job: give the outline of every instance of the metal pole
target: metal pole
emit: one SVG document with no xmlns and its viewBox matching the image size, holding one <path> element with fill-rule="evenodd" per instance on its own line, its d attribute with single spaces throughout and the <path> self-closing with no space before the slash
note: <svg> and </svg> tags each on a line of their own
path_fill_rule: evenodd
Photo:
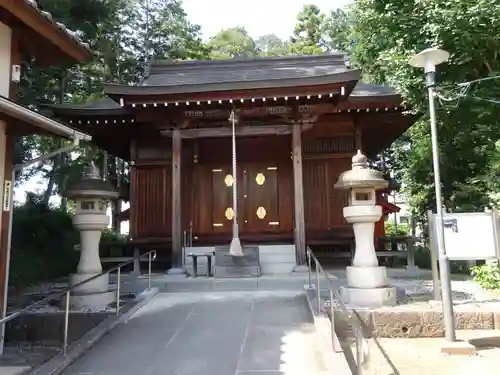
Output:
<svg viewBox="0 0 500 375">
<path fill-rule="evenodd" d="M 431 122 L 431 135 L 434 177 L 437 211 L 438 219 L 437 236 L 439 259 L 439 270 L 441 285 L 443 310 L 446 340 L 452 342 L 456 341 L 455 327 L 453 305 L 451 291 L 451 282 L 449 264 L 449 260 L 446 252 L 444 234 L 443 212 L 441 190 L 441 184 L 439 158 L 439 150 L 437 134 L 435 99 L 435 93 L 434 84 L 428 85 L 430 118 Z"/>
<path fill-rule="evenodd" d="M 316 289 L 317 305 L 317 309 L 318 315 L 321 311 L 321 306 L 320 291 L 320 287 L 319 268 L 318 262 L 315 258 L 316 279 Z"/>
<path fill-rule="evenodd" d="M 311 273 L 311 251 L 308 247 L 307 249 L 307 253 L 308 269 L 308 282 L 309 280 L 308 287 L 311 288 L 312 288 Z"/>
<path fill-rule="evenodd" d="M 148 257 L 148 290 L 151 290 L 151 268 L 152 258 L 152 254 L 153 253 L 149 252 Z"/>
<path fill-rule="evenodd" d="M 441 289 L 439 279 L 438 261 L 437 257 L 438 249 L 434 246 L 435 232 L 435 217 L 432 211 L 430 209 L 427 214 L 428 226 L 428 233 L 429 247 L 431 266 L 433 286 L 433 300 L 437 301 L 441 300 Z"/>
<path fill-rule="evenodd" d="M 119 315 L 120 307 L 120 293 L 121 275 L 121 268 L 118 268 L 117 271 L 116 290 L 116 315 Z"/>
<path fill-rule="evenodd" d="M 65 307 L 64 328 L 63 349 L 63 354 L 65 357 L 67 353 L 68 341 L 69 321 L 69 317 L 70 297 L 70 291 L 67 291 L 65 295 Z"/>
<path fill-rule="evenodd" d="M 329 297 L 330 309 L 329 307 L 330 315 L 330 323 L 331 335 L 332 345 L 334 352 L 337 352 L 337 347 L 335 331 L 334 316 L 334 295 L 333 291 L 330 285 L 329 291 L 330 299 Z"/>
<path fill-rule="evenodd" d="M 363 344 L 363 340 L 358 333 L 355 334 L 356 350 L 356 374 L 358 375 L 362 375 L 363 371 L 363 350 L 362 346 Z"/>
<path fill-rule="evenodd" d="M 398 234 L 398 221 L 397 212 L 394 212 L 394 235 L 397 236 Z M 393 197 L 394 205 L 397 205 L 396 191 L 393 192 Z"/>
</svg>

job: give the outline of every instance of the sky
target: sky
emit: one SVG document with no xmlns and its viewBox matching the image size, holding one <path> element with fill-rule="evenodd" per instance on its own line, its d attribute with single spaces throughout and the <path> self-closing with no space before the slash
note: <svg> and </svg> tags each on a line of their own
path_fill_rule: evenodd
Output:
<svg viewBox="0 0 500 375">
<path fill-rule="evenodd" d="M 200 25 L 204 39 L 208 39 L 221 30 L 236 26 L 244 27 L 253 38 L 268 34 L 274 34 L 282 39 L 288 39 L 291 35 L 296 22 L 296 17 L 305 4 L 315 4 L 325 13 L 329 13 L 330 10 L 346 6 L 352 0 L 318 0 L 312 1 L 294 0 L 183 0 L 184 8 L 191 22 Z M 46 183 L 39 178 L 36 177 L 14 190 L 14 201 L 21 203 L 25 200 L 25 191 L 43 191 L 46 187 Z M 60 197 L 51 197 L 51 203 L 59 205 Z M 121 230 L 128 233 L 128 222 Z M 127 204 L 123 209 L 129 208 Z"/>
<path fill-rule="evenodd" d="M 308 1 L 298 0 L 183 0 L 184 8 L 190 21 L 201 26 L 204 39 L 207 39 L 223 29 L 236 26 L 243 26 L 253 38 L 272 33 L 283 39 L 287 39 L 292 33 L 296 21 L 296 17 L 305 4 L 315 4 L 325 13 L 329 13 L 330 10 L 343 7 L 351 2 L 351 0 L 314 0 Z"/>
</svg>

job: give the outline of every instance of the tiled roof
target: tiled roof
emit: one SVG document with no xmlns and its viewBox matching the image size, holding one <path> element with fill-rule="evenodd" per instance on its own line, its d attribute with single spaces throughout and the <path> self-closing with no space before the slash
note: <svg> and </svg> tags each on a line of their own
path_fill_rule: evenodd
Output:
<svg viewBox="0 0 500 375">
<path fill-rule="evenodd" d="M 37 0 L 22 0 L 31 6 L 44 17 L 48 21 L 63 32 L 67 34 L 70 38 L 74 40 L 75 43 L 79 44 L 83 47 L 90 53 L 92 53 L 92 51 L 89 44 L 81 40 L 77 33 L 69 29 L 63 24 L 54 20 L 52 16 L 49 12 L 42 10 Z"/>
<path fill-rule="evenodd" d="M 205 84 L 243 82 L 295 79 L 327 76 L 349 72 L 344 63 L 343 54 L 318 55 L 316 56 L 295 56 L 240 58 L 221 60 L 208 60 L 165 62 L 158 62 L 151 66 L 150 74 L 144 82 L 143 86 L 172 86 Z"/>
</svg>

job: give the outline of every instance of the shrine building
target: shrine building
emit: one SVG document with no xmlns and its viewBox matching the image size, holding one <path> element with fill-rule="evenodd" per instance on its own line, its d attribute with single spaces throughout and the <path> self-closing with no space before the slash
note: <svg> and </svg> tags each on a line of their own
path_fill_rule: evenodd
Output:
<svg viewBox="0 0 500 375">
<path fill-rule="evenodd" d="M 237 208 L 241 243 L 266 247 L 268 256 L 272 257 L 272 251 L 287 248 L 294 264 L 304 265 L 307 246 L 333 248 L 349 243 L 353 238 L 352 228 L 342 218 L 342 208 L 347 204 L 347 193 L 333 188 L 338 176 L 351 167 L 351 159 L 358 149 L 371 158 L 388 146 L 416 120 L 415 116 L 405 114 L 400 95 L 389 87 L 359 82 L 361 72 L 346 66 L 344 53 L 313 56 L 263 57 L 202 61 L 154 62 L 141 85 L 106 84 L 104 99 L 79 105 L 52 106 L 53 115 L 92 136 L 93 142 L 109 153 L 128 161 L 130 166 L 129 209 L 128 214 L 131 241 L 137 246 L 160 249 L 158 256 L 170 259 L 170 267 L 181 267 L 184 232 L 189 228 L 193 248 L 228 245 L 232 237 L 232 184 L 236 181 L 238 189 Z M 236 144 L 237 176 L 232 176 L 232 125 L 229 120 L 232 110 L 236 116 Z"/>
</svg>

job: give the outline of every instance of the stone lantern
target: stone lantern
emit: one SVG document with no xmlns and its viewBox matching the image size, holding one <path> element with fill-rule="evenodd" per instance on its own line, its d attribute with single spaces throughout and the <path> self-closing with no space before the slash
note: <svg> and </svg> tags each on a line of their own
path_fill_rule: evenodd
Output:
<svg viewBox="0 0 500 375">
<path fill-rule="evenodd" d="M 342 173 L 334 187 L 349 190 L 349 206 L 343 208 L 343 215 L 347 222 L 353 224 L 355 240 L 355 252 L 351 267 L 347 267 L 347 287 L 343 287 L 341 291 L 342 297 L 347 304 L 357 307 L 376 307 L 396 304 L 396 288 L 388 286 L 387 269 L 379 265 L 374 246 L 374 231 L 375 223 L 382 217 L 382 207 L 376 204 L 376 190 L 386 188 L 388 184 L 381 172 L 368 167 L 367 158 L 358 150 L 357 154 L 352 158 L 352 169 Z"/>
<path fill-rule="evenodd" d="M 110 183 L 101 178 L 97 167 L 93 163 L 83 172 L 83 178 L 67 190 L 66 197 L 75 201 L 76 205 L 73 224 L 80 233 L 81 243 L 81 250 L 80 259 L 76 273 L 70 275 L 70 287 L 103 272 L 99 254 L 99 244 L 102 231 L 107 228 L 110 220 L 106 213 L 109 201 L 119 196 Z M 77 288 L 71 294 L 71 305 L 75 308 L 103 309 L 116 300 L 115 292 L 109 288 L 109 273 Z"/>
</svg>

